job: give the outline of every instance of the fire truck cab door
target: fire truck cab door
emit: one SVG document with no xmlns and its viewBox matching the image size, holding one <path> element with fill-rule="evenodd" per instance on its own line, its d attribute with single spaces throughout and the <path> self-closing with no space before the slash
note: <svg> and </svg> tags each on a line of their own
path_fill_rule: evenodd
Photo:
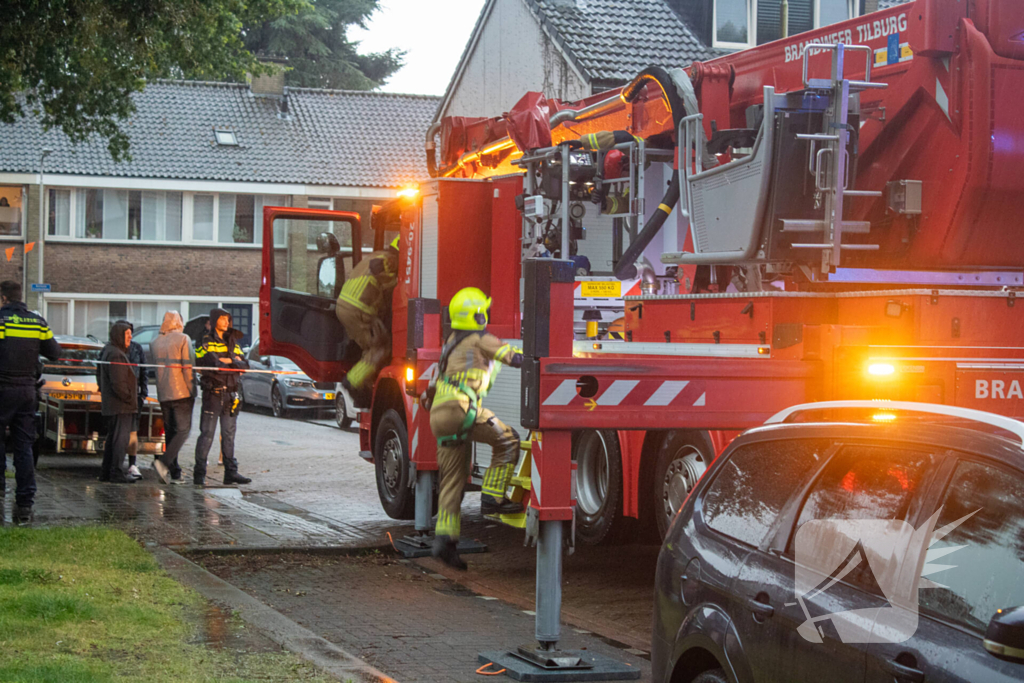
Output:
<svg viewBox="0 0 1024 683">
<path fill-rule="evenodd" d="M 297 363 L 303 371 L 316 381 L 341 381 L 351 364 L 349 340 L 336 315 L 336 301 L 346 275 L 361 258 L 361 249 L 351 247 L 362 243 L 360 218 L 358 213 L 299 208 L 265 207 L 262 248 L 262 274 L 260 292 L 260 354 L 286 357 Z"/>
</svg>

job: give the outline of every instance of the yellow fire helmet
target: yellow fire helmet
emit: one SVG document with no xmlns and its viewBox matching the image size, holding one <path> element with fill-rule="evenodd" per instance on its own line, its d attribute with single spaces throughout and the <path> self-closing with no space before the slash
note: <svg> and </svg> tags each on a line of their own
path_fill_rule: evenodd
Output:
<svg viewBox="0 0 1024 683">
<path fill-rule="evenodd" d="M 449 309 L 452 329 L 474 331 L 486 328 L 491 300 L 484 292 L 475 287 L 466 287 L 457 292 L 450 302 Z"/>
<path fill-rule="evenodd" d="M 400 235 L 397 235 L 390 244 L 390 248 L 397 252 L 399 251 L 399 247 Z"/>
</svg>

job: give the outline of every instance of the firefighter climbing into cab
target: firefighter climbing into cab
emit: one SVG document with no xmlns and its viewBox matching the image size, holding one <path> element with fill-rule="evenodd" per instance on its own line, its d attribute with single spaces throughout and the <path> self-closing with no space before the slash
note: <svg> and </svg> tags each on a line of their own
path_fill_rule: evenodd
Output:
<svg viewBox="0 0 1024 683">
<path fill-rule="evenodd" d="M 397 274 L 399 247 L 399 237 L 395 237 L 387 249 L 369 254 L 356 265 L 342 287 L 336 306 L 336 314 L 350 339 L 354 340 L 362 350 L 361 358 L 348 372 L 342 383 L 352 398 L 354 405 L 359 408 L 369 408 L 375 378 L 390 351 L 390 336 L 381 315 L 397 282 Z"/>
<path fill-rule="evenodd" d="M 443 345 L 437 375 L 427 392 L 431 429 L 438 442 L 437 458 L 440 476 L 439 507 L 435 532 L 433 555 L 452 567 L 463 570 L 467 567 L 458 555 L 457 544 L 460 532 L 460 512 L 464 490 L 470 473 L 472 441 L 487 444 L 493 448 L 493 456 L 482 482 L 481 511 L 485 515 L 522 513 L 522 505 L 504 498 L 519 453 L 519 435 L 480 404 L 493 385 L 498 369 L 495 362 L 518 368 L 522 363 L 522 352 L 486 331 L 491 300 L 479 289 L 470 286 L 456 293 L 449 306 L 452 332 Z"/>
</svg>

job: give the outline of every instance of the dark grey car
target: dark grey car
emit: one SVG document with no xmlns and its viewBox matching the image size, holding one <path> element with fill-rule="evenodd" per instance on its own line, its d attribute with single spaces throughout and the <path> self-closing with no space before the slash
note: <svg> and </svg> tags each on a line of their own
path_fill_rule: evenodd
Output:
<svg viewBox="0 0 1024 683">
<path fill-rule="evenodd" d="M 811 423 L 770 425 L 745 432 L 715 461 L 682 506 L 667 535 L 658 561 L 652 658 L 655 683 L 779 682 L 898 683 L 1008 682 L 1024 680 L 1024 659 L 996 658 L 985 632 L 1000 609 L 1006 614 L 1024 603 L 1024 423 L 1012 423 L 1009 437 L 991 434 L 991 424 L 950 421 L 947 417 L 879 410 L 876 404 L 857 417 L 820 417 Z M 887 575 L 864 549 L 878 542 L 851 534 L 850 529 L 883 528 L 923 532 L 924 545 L 910 543 Z M 834 573 L 820 573 L 821 583 L 798 582 L 798 570 L 806 580 L 808 558 L 831 554 L 836 558 Z M 903 593 L 880 588 L 903 585 Z"/>
<path fill-rule="evenodd" d="M 310 378 L 291 360 L 278 356 L 260 356 L 258 340 L 246 355 L 251 370 L 272 372 L 242 372 L 240 379 L 240 391 L 244 405 L 269 407 L 276 417 L 283 417 L 292 411 L 333 411 L 336 405 L 336 394 L 335 383 L 316 383 Z"/>
</svg>

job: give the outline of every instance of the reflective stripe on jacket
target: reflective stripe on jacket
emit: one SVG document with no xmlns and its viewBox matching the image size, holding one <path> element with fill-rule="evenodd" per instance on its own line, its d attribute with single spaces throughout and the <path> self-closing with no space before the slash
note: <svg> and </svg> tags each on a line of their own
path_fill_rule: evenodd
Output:
<svg viewBox="0 0 1024 683">
<path fill-rule="evenodd" d="M 394 288 L 397 282 L 397 273 L 392 271 L 388 252 L 381 251 L 367 255 L 354 267 L 346 280 L 339 296 L 339 301 L 347 303 L 375 317 L 386 302 L 386 298 Z"/>
<path fill-rule="evenodd" d="M 56 341 L 52 332 L 43 318 L 28 310 L 24 302 L 13 302 L 0 307 L 0 384 L 15 385 L 33 385 L 39 375 L 39 355 L 55 360 L 60 357 L 60 346 Z"/>
<path fill-rule="evenodd" d="M 453 400 L 458 400 L 464 409 L 469 409 L 470 397 L 458 388 L 460 383 L 464 384 L 475 392 L 480 400 L 490 391 L 497 374 L 495 362 L 511 365 L 514 355 L 519 351 L 496 336 L 485 331 L 471 334 L 457 344 L 448 356 L 444 377 L 437 382 L 433 405 L 437 406 Z"/>
</svg>

